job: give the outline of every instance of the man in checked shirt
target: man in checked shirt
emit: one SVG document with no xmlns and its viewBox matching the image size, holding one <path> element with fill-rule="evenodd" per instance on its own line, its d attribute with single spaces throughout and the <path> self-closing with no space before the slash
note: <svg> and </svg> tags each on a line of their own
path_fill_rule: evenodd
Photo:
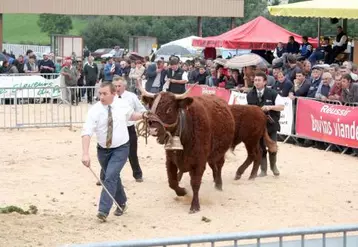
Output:
<svg viewBox="0 0 358 247">
<path fill-rule="evenodd" d="M 89 148 L 92 135 L 96 132 L 97 140 L 97 154 L 99 162 L 105 174 L 105 178 L 103 184 L 121 207 L 115 210 L 114 214 L 118 216 L 122 215 L 126 208 L 127 199 L 120 177 L 120 172 L 128 159 L 129 149 L 129 137 L 127 127 L 127 122 L 140 120 L 148 116 L 146 112 L 140 113 L 134 112 L 133 108 L 125 101 L 118 98 L 114 85 L 110 82 L 105 82 L 101 84 L 99 91 L 100 101 L 95 104 L 89 109 L 86 121 L 83 127 L 82 134 L 82 148 L 83 152 L 82 159 L 83 166 L 90 167 L 90 161 Z M 98 214 L 97 215 L 98 219 L 104 222 L 108 215 L 114 202 L 103 188 L 100 198 Z"/>
</svg>

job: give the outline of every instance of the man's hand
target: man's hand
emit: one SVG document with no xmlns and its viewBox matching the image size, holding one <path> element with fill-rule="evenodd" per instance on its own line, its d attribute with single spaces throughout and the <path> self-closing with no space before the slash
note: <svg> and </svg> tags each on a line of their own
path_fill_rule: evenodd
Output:
<svg viewBox="0 0 358 247">
<path fill-rule="evenodd" d="M 89 167 L 90 167 L 90 158 L 88 154 L 83 154 L 82 158 L 82 162 L 84 166 Z"/>
<path fill-rule="evenodd" d="M 261 109 L 265 112 L 270 111 L 271 110 L 271 106 L 263 106 Z"/>
</svg>

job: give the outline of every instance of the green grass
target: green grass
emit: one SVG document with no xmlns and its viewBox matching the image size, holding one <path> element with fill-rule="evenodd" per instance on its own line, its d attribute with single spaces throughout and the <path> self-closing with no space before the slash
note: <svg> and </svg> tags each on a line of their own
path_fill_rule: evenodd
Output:
<svg viewBox="0 0 358 247">
<path fill-rule="evenodd" d="M 49 36 L 45 33 L 41 32 L 37 22 L 39 15 L 35 14 L 3 14 L 3 36 L 4 42 L 14 44 L 25 44 L 46 45 L 50 45 L 50 40 Z M 73 28 L 70 32 L 71 35 L 79 35 L 81 31 L 86 27 L 87 21 L 76 18 L 72 18 Z"/>
</svg>

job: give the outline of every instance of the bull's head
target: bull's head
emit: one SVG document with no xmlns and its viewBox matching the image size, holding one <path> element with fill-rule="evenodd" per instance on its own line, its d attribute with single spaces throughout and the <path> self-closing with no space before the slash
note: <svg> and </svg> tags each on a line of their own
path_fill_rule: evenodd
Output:
<svg viewBox="0 0 358 247">
<path fill-rule="evenodd" d="M 181 109 L 185 109 L 193 102 L 193 98 L 187 96 L 189 95 L 190 89 L 183 94 L 175 94 L 168 92 L 162 92 L 155 94 L 147 92 L 142 86 L 142 84 L 140 81 L 137 83 L 137 87 L 142 94 L 142 99 L 145 104 L 148 104 L 151 111 L 151 114 L 148 122 L 150 135 L 157 137 L 157 141 L 161 144 L 167 143 L 169 137 L 168 132 L 173 136 L 177 130 L 179 126 L 179 114 Z"/>
</svg>

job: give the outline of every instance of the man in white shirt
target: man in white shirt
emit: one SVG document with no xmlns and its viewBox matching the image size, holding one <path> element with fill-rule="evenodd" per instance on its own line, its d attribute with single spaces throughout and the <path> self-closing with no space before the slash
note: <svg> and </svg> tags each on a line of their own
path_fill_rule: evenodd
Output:
<svg viewBox="0 0 358 247">
<path fill-rule="evenodd" d="M 135 122 L 131 121 L 126 124 L 128 129 L 130 146 L 129 157 L 130 164 L 133 172 L 133 176 L 137 182 L 143 182 L 143 176 L 141 168 L 139 164 L 137 153 L 137 136 L 135 128 Z M 140 101 L 137 95 L 127 90 L 127 81 L 122 77 L 114 76 L 113 81 L 114 86 L 115 86 L 118 97 L 126 101 L 135 112 L 145 112 L 147 111 Z"/>
<path fill-rule="evenodd" d="M 120 172 L 127 160 L 129 152 L 129 137 L 127 127 L 127 121 L 136 121 L 146 117 L 146 113 L 136 113 L 129 105 L 126 101 L 118 99 L 116 95 L 116 91 L 114 85 L 110 82 L 105 82 L 100 85 L 99 93 L 100 101 L 93 105 L 88 112 L 87 119 L 83 127 L 82 134 L 82 150 L 83 148 L 82 162 L 86 167 L 90 166 L 89 146 L 92 135 L 96 132 L 97 140 L 97 153 L 99 162 L 105 174 L 105 178 L 103 184 L 115 199 L 121 208 L 117 208 L 114 214 L 118 216 L 122 215 L 126 208 L 126 195 L 120 179 Z M 101 221 L 105 221 L 114 202 L 103 188 L 102 190 L 99 205 L 99 211 L 97 216 Z"/>
</svg>

